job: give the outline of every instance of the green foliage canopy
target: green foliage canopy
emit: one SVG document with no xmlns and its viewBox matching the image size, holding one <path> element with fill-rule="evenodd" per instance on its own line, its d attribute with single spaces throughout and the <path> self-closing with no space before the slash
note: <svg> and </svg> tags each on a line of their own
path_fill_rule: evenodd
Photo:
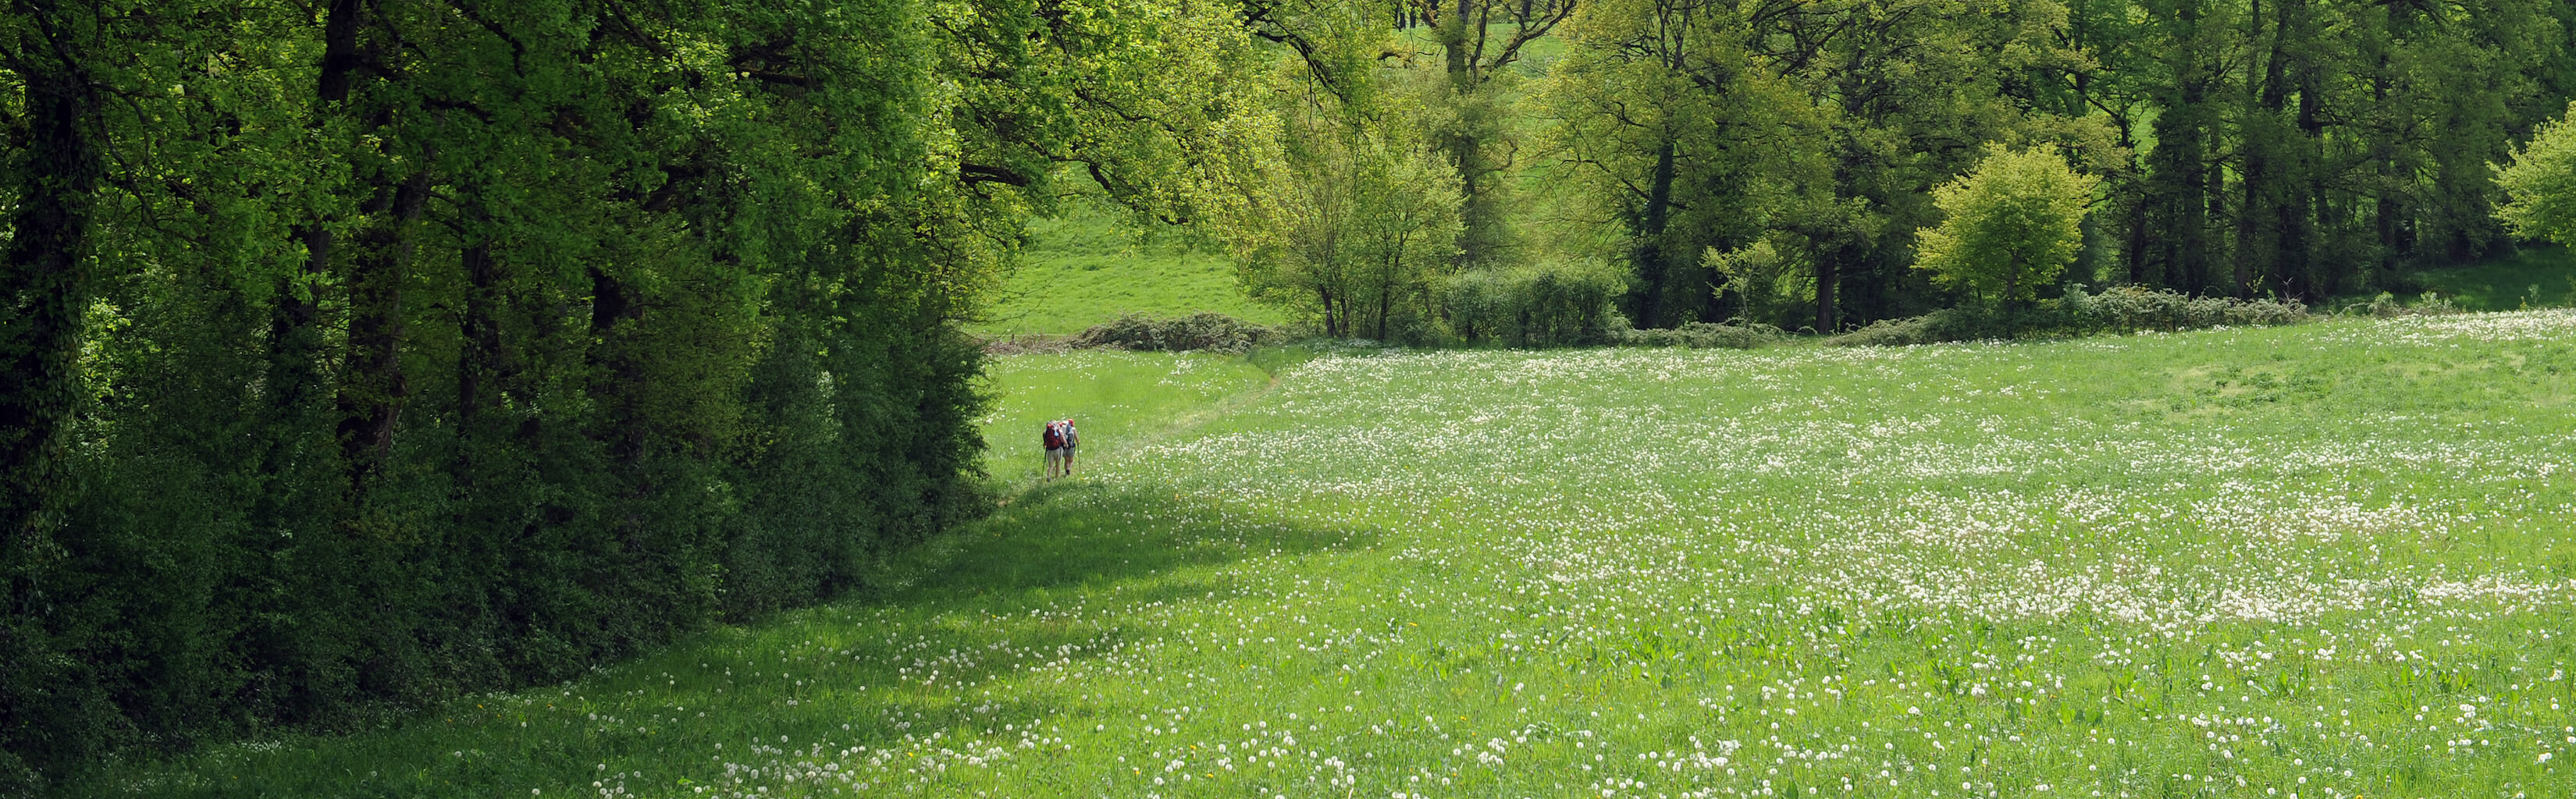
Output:
<svg viewBox="0 0 2576 799">
<path fill-rule="evenodd" d="M 1269 136 L 1255 142 L 1240 193 L 1221 222 L 1241 266 L 1242 284 L 1255 297 L 1305 315 L 1330 336 L 1418 341 L 1431 324 L 1437 281 L 1454 263 L 1462 230 L 1460 177 L 1452 166 L 1443 164 L 1432 131 L 1413 123 L 1437 103 L 1445 87 L 1422 76 L 1371 67 L 1368 56 L 1386 49 L 1391 37 L 1362 18 L 1340 17 L 1317 22 L 1308 33 L 1311 55 L 1281 56 L 1275 68 L 1282 88 L 1270 108 Z M 1308 59 L 1336 66 L 1332 84 L 1316 79 Z"/>
<path fill-rule="evenodd" d="M 2031 299 L 2038 287 L 2055 279 L 2075 257 L 2082 245 L 2081 224 L 2099 180 L 2073 171 L 2055 148 L 2042 147 L 2015 151 L 1995 146 L 1973 172 L 1934 189 L 1933 199 L 1946 218 L 1937 227 L 1921 232 L 1915 268 L 1929 270 L 1940 283 L 1980 298 L 2010 302 Z"/>
<path fill-rule="evenodd" d="M 2509 199 L 2495 213 L 2516 235 L 2576 245 L 2576 120 L 2576 104 L 2571 104 L 2567 115 L 2541 123 L 2528 143 L 2512 151 L 2510 164 L 2496 168 L 2496 180 Z"/>
</svg>

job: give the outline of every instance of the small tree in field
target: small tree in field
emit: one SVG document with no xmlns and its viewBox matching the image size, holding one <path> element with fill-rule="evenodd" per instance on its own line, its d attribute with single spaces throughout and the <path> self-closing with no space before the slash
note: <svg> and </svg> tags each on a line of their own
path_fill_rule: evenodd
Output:
<svg viewBox="0 0 2576 799">
<path fill-rule="evenodd" d="M 2542 123 L 2529 143 L 2514 150 L 2511 165 L 2497 168 L 2497 182 L 2506 192 L 2508 201 L 2494 212 L 2515 235 L 2576 245 L 2576 126 L 2569 119 L 2576 116 L 2576 103 L 2571 103 L 2568 115 Z"/>
<path fill-rule="evenodd" d="M 2014 152 L 1990 145 L 1988 156 L 1973 172 L 1934 190 L 1934 200 L 1947 217 L 1938 227 L 1921 232 L 1915 267 L 1930 270 L 1942 285 L 1966 290 L 1974 296 L 2008 301 L 2029 300 L 2038 287 L 2056 278 L 2081 250 L 2080 225 L 2099 179 L 2073 171 L 2053 146 Z"/>
</svg>

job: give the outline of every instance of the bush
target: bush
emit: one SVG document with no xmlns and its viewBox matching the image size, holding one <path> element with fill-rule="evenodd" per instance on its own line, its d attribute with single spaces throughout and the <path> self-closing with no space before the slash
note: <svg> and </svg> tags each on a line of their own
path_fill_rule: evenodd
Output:
<svg viewBox="0 0 2576 799">
<path fill-rule="evenodd" d="M 1627 329 L 1623 319 L 1614 319 L 1613 341 L 1623 346 L 1664 347 L 1751 349 L 1784 341 L 1788 335 L 1778 327 L 1761 323 L 1738 324 L 1723 324 L 1696 322 L 1669 329 Z"/>
<path fill-rule="evenodd" d="M 2494 209 L 2493 214 L 2517 236 L 2576 244 L 2576 123 L 2576 103 L 2570 103 L 2567 112 L 2556 119 L 2542 121 L 2529 142 L 2512 148 L 2510 164 L 2496 170 L 2495 179 L 2508 200 Z"/>
<path fill-rule="evenodd" d="M 2174 331 L 2222 326 L 2272 326 L 2296 323 L 2308 319 L 2307 306 L 2292 300 L 2195 297 L 2172 291 L 2130 286 L 2114 287 L 2100 294 L 2086 294 L 2081 285 L 2071 285 L 2058 305 L 2074 333 L 2127 332 L 2150 330 Z"/>
<path fill-rule="evenodd" d="M 2040 301 L 2026 306 L 1976 302 L 1905 319 L 1887 320 L 1827 340 L 1837 346 L 1896 346 L 1945 342 L 2124 333 L 2151 330 L 2168 332 L 2226 326 L 2271 326 L 2298 323 L 2309 318 L 2306 305 L 2294 301 L 2193 296 L 2170 290 L 2121 285 L 2098 294 L 2088 294 L 2081 285 L 2069 285 L 2062 298 Z"/>
<path fill-rule="evenodd" d="M 1216 351 L 1240 353 L 1265 344 L 1277 343 L 1287 337 L 1280 329 L 1247 322 L 1219 313 L 1202 313 L 1184 317 L 1159 319 L 1130 314 L 1108 323 L 1086 329 L 1071 340 L 1073 346 L 1091 348 L 1107 347 L 1140 351 Z"/>
<path fill-rule="evenodd" d="M 2368 301 L 2346 305 L 2339 309 L 2340 313 L 2351 315 L 2363 315 L 2380 318 L 2390 318 L 2402 316 L 2441 315 L 2461 313 L 2465 310 L 2451 299 L 2431 291 L 2423 292 L 2415 303 L 2408 303 L 2395 297 L 2392 293 L 2383 291 Z"/>
<path fill-rule="evenodd" d="M 1836 346 L 1905 346 L 1951 340 L 1940 337 L 1929 329 L 1939 323 L 1936 318 L 1948 313 L 1945 309 L 1916 317 L 1879 320 L 1859 329 L 1829 337 L 1825 343 Z"/>
<path fill-rule="evenodd" d="M 1556 263 L 1516 269 L 1467 271 L 1445 280 L 1438 301 L 1452 335 L 1465 341 L 1498 343 L 1518 347 L 1564 346 L 1611 342 L 1612 299 L 1625 289 L 1622 275 L 1607 266 Z"/>
</svg>

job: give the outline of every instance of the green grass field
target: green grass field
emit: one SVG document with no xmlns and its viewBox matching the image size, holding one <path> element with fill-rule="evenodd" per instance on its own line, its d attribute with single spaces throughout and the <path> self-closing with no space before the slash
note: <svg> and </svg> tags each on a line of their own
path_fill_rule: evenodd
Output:
<svg viewBox="0 0 2576 799">
<path fill-rule="evenodd" d="M 467 699 L 382 732 L 230 746 L 170 763 L 119 765 L 71 792 L 100 796 L 1783 797 L 2567 797 L 2576 791 L 2576 479 L 2576 311 L 2373 320 L 2043 343 L 1856 349 L 1335 352 L 1265 370 L 1238 358 L 1107 353 L 1014 357 L 996 365 L 993 472 L 1020 491 L 994 515 L 927 549 L 914 588 L 715 632 L 565 686 Z M 1088 463 L 1079 477 L 1040 484 L 1028 435 L 1040 418 L 1084 418 Z"/>
<path fill-rule="evenodd" d="M 1278 324 L 1286 319 L 1277 309 L 1250 301 L 1238 288 L 1233 263 L 1226 257 L 1174 239 L 1141 241 L 1132 221 L 1094 203 L 1076 201 L 1058 218 L 1035 220 L 1028 226 L 1031 238 L 1018 269 L 1007 278 L 993 306 L 972 330 L 985 335 L 1070 334 L 1128 313 L 1167 317 L 1212 311 L 1263 324 Z"/>
</svg>

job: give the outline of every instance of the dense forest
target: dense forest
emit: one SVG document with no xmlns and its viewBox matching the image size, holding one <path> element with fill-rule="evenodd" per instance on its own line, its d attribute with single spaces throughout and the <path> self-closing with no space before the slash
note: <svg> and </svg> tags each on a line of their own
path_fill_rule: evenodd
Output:
<svg viewBox="0 0 2576 799">
<path fill-rule="evenodd" d="M 2491 168 L 2576 93 L 2570 5 L 2532 0 L 2068 0 L 1107 0 L 819 0 L 717 4 L 656 0 L 12 0 L 0 16 L 0 240 L 6 258 L 0 326 L 0 785 L 33 786 L 119 750 L 159 751 L 282 729 L 348 730 L 456 693 L 553 682 L 696 628 L 862 590 L 885 555 L 979 510 L 978 344 L 959 331 L 1021 247 L 1024 221 L 1084 193 L 1231 248 L 1248 291 L 1304 314 L 1322 334 L 1414 341 L 1568 342 L 1619 321 L 1641 328 L 1733 320 L 1828 332 L 1974 300 L 1989 282 L 1925 268 L 2021 257 L 1933 230 L 2003 185 L 2042 186 L 2064 207 L 2066 274 L 2004 272 L 2003 297 L 2055 292 L 2054 279 L 2305 300 L 2402 286 L 2404 273 L 2508 249 Z"/>
<path fill-rule="evenodd" d="M 1343 131 L 1329 150 L 1310 121 L 1280 163 L 1319 199 L 1337 181 L 1357 224 L 1332 224 L 1333 210 L 1267 214 L 1247 228 L 1287 232 L 1278 245 L 1248 253 L 1254 289 L 1291 289 L 1329 331 L 1379 338 L 1472 337 L 1489 299 L 1536 285 L 1599 286 L 1637 328 L 1734 320 L 1829 332 L 1940 308 L 1968 298 L 1918 267 L 1920 233 L 1944 221 L 1936 190 L 1973 171 L 1993 149 L 2054 151 L 2094 182 L 2067 281 L 2306 301 L 2407 287 L 2409 272 L 2490 257 L 2514 246 L 2492 213 L 2499 194 L 2490 170 L 2576 93 L 2569 37 L 2576 6 L 2536 0 L 2436 3 L 2313 0 L 1992 2 L 1936 0 L 1558 0 L 1462 0 L 1340 12 L 1331 3 L 1251 5 L 1256 34 L 1294 44 L 1306 64 L 1280 91 L 1300 99 L 1289 119 L 1334 116 Z M 1393 294 L 1418 310 L 1389 323 L 1370 299 Z M 1423 214 L 1405 205 L 1422 196 L 1454 197 Z"/>
</svg>

